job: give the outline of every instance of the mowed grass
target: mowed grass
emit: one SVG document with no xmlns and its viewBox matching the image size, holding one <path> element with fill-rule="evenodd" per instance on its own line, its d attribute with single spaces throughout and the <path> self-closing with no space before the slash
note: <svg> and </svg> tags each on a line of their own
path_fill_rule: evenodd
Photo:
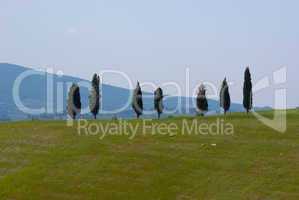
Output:
<svg viewBox="0 0 299 200">
<path fill-rule="evenodd" d="M 179 133 L 173 136 L 156 134 L 137 134 L 135 138 L 130 140 L 126 135 L 110 135 L 101 140 L 99 135 L 78 135 L 76 127 L 67 127 L 65 121 L 41 121 L 6 123 L 0 124 L 0 199 L 127 199 L 229 199 L 287 199 L 299 199 L 299 112 L 295 110 L 290 110 L 287 116 L 287 133 L 279 133 L 265 126 L 252 116 L 241 113 L 233 114 L 221 118 L 226 123 L 232 123 L 234 127 L 234 135 L 183 135 Z M 175 123 L 181 126 L 181 120 L 186 119 L 190 124 L 194 118 L 201 123 L 215 123 L 218 117 L 209 117 L 162 119 L 160 123 Z M 128 123 L 135 125 L 143 121 L 129 120 Z M 107 124 L 112 121 L 89 121 L 95 123 Z M 270 117 L 271 112 L 263 114 Z"/>
</svg>

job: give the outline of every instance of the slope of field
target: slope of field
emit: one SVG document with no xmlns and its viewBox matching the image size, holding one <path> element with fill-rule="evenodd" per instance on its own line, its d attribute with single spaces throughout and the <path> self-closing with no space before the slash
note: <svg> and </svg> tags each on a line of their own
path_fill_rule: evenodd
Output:
<svg viewBox="0 0 299 200">
<path fill-rule="evenodd" d="M 299 199 L 299 111 L 292 110 L 288 112 L 287 121 L 288 130 L 284 134 L 276 132 L 259 122 L 252 116 L 240 113 L 221 117 L 225 123 L 232 123 L 234 127 L 234 135 L 201 135 L 197 134 L 183 135 L 179 133 L 173 135 L 149 134 L 138 134 L 135 138 L 130 140 L 126 135 L 110 135 L 100 140 L 100 135 L 78 135 L 76 127 L 66 127 L 66 123 L 62 121 L 38 122 L 40 121 L 7 123 L 0 123 L 0 199 L 155 199 L 282 199 Z M 181 121 L 185 119 L 189 123 L 193 123 L 193 118 L 183 118 L 162 119 L 160 123 L 175 123 L 181 126 Z M 202 118 L 195 118 L 201 123 L 215 123 L 217 117 Z M 127 122 L 135 125 L 143 121 L 131 120 Z M 106 124 L 112 121 L 97 121 L 96 123 Z M 271 112 L 263 114 L 270 116 Z"/>
</svg>

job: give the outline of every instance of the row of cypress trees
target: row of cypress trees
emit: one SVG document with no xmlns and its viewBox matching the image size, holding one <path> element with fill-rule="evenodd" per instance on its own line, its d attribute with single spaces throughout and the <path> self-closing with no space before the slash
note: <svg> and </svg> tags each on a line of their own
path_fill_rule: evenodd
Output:
<svg viewBox="0 0 299 200">
<path fill-rule="evenodd" d="M 133 96 L 132 103 L 132 107 L 136 114 L 137 118 L 138 118 L 142 115 L 143 109 L 142 91 L 140 85 L 138 81 L 137 84 L 137 85 L 134 91 Z M 159 86 L 154 92 L 154 107 L 157 112 L 158 116 L 159 119 L 160 117 L 163 112 L 163 102 L 164 94 L 163 96 L 163 91 Z"/>
<path fill-rule="evenodd" d="M 249 67 L 247 67 L 244 74 L 243 97 L 243 105 L 247 113 L 252 109 L 252 87 L 251 76 L 250 72 Z M 220 106 L 223 110 L 225 115 L 229 111 L 231 103 L 229 88 L 226 78 L 222 82 L 220 93 Z M 208 111 L 208 101 L 206 97 L 206 89 L 203 84 L 198 87 L 198 93 L 196 99 L 196 103 L 197 111 L 199 115 L 204 115 L 204 113 Z M 142 114 L 143 108 L 142 93 L 141 88 L 139 82 L 138 82 L 136 87 L 134 91 L 133 101 L 132 105 L 138 119 Z M 163 90 L 159 87 L 154 93 L 154 107 L 158 114 L 159 119 L 163 111 Z"/>
<path fill-rule="evenodd" d="M 81 105 L 80 90 L 78 85 L 74 83 L 73 83 L 70 89 L 68 94 L 67 109 L 68 115 L 73 119 L 75 119 L 77 115 L 79 115 L 81 111 Z M 94 118 L 95 120 L 96 118 L 100 108 L 100 79 L 99 75 L 95 74 L 94 73 L 91 83 L 92 86 L 89 97 L 89 105 L 90 111 Z"/>
<path fill-rule="evenodd" d="M 74 83 L 69 90 L 67 106 L 67 111 L 70 117 L 74 120 L 81 110 L 80 90 L 78 85 Z M 99 75 L 95 74 L 94 75 L 91 82 L 92 86 L 89 97 L 89 105 L 90 111 L 94 118 L 96 119 L 100 106 L 100 88 L 99 90 L 100 83 L 100 79 Z M 243 97 L 243 105 L 247 113 L 252 109 L 252 87 L 251 76 L 250 72 L 249 67 L 247 67 L 244 74 Z M 226 78 L 222 82 L 220 93 L 220 106 L 223 110 L 225 115 L 229 111 L 231 103 L 229 88 Z M 204 115 L 204 113 L 208 111 L 208 101 L 206 97 L 206 89 L 203 84 L 198 87 L 198 93 L 196 99 L 196 103 L 197 111 L 199 115 Z M 141 116 L 143 112 L 143 106 L 142 91 L 139 82 L 137 82 L 137 85 L 133 92 L 132 107 L 136 114 L 137 118 Z M 159 119 L 163 111 L 163 100 L 164 96 L 163 91 L 160 87 L 155 90 L 154 95 L 154 107 L 157 112 Z"/>
</svg>

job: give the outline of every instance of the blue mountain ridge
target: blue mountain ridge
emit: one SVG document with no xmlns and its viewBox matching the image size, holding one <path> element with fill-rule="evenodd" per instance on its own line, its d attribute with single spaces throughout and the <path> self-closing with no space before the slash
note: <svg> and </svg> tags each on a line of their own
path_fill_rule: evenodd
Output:
<svg viewBox="0 0 299 200">
<path fill-rule="evenodd" d="M 0 63 L 0 120 L 23 120 L 34 117 L 55 118 L 65 118 L 66 116 L 65 112 L 67 97 L 68 88 L 71 83 L 76 83 L 87 80 L 69 76 L 61 76 L 53 75 L 53 102 L 51 102 L 55 112 L 51 114 L 44 113 L 38 116 L 30 115 L 21 111 L 16 105 L 13 98 L 13 89 L 16 78 L 24 72 L 33 69 L 13 64 L 4 63 Z M 116 115 L 117 117 L 128 118 L 134 118 L 134 113 L 131 108 L 130 99 L 131 90 L 106 84 L 102 84 L 102 99 L 101 106 L 104 111 L 112 111 L 127 105 L 121 112 L 116 112 L 109 114 L 105 114 L 99 113 L 99 117 L 104 118 L 109 118 Z M 37 109 L 46 106 L 47 89 L 48 89 L 46 76 L 36 75 L 28 77 L 22 81 L 20 88 L 20 98 L 25 107 Z M 167 96 L 164 102 L 165 111 L 173 110 L 173 113 L 167 115 L 187 114 L 194 115 L 196 112 L 193 104 L 194 98 L 187 97 Z M 153 111 L 153 94 L 145 91 L 143 98 L 145 111 Z M 57 112 L 57 86 L 58 84 L 63 86 L 62 99 L 62 106 L 64 112 Z M 82 107 L 88 107 L 88 100 L 89 92 L 87 88 L 80 88 Z M 209 113 L 219 113 L 220 110 L 218 101 L 210 99 L 208 102 L 209 104 Z M 243 111 L 242 104 L 232 103 L 230 111 L 233 112 Z M 148 114 L 143 117 L 154 117 L 154 114 Z M 184 108 L 186 104 L 191 105 L 188 109 Z M 182 106 L 177 108 L 179 101 Z"/>
</svg>

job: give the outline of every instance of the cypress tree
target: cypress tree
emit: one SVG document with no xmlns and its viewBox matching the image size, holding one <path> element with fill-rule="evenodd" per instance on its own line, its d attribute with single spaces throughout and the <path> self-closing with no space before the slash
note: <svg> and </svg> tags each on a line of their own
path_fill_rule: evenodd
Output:
<svg viewBox="0 0 299 200">
<path fill-rule="evenodd" d="M 161 88 L 159 86 L 159 89 L 158 87 L 154 93 L 154 105 L 156 112 L 157 110 L 158 115 L 158 119 L 160 119 L 160 116 L 163 112 L 163 92 Z"/>
<path fill-rule="evenodd" d="M 220 107 L 222 107 L 224 111 L 224 115 L 229 110 L 231 102 L 230 98 L 229 89 L 226 79 L 227 78 L 225 78 L 222 83 L 222 84 L 220 92 Z"/>
<path fill-rule="evenodd" d="M 138 119 L 142 114 L 143 110 L 143 106 L 142 93 L 141 88 L 139 82 L 137 82 L 137 85 L 133 93 L 132 106 L 132 107 L 136 114 L 137 118 Z"/>
<path fill-rule="evenodd" d="M 69 91 L 68 96 L 68 101 L 67 109 L 69 116 L 73 119 L 75 119 L 78 114 L 80 114 L 81 110 L 81 103 L 80 94 L 80 90 L 77 84 L 73 83 Z"/>
<path fill-rule="evenodd" d="M 197 101 L 197 111 L 198 111 L 200 115 L 204 115 L 205 112 L 208 111 L 208 102 L 206 96 L 206 90 L 204 85 L 202 84 L 201 84 L 198 90 Z"/>
<path fill-rule="evenodd" d="M 249 67 L 247 67 L 244 74 L 244 78 L 243 95 L 243 105 L 246 110 L 247 114 L 252 108 L 252 88 L 251 75 L 249 69 Z"/>
<path fill-rule="evenodd" d="M 92 86 L 91 91 L 89 97 L 89 106 L 90 110 L 95 120 L 99 111 L 100 105 L 100 91 L 99 87 L 100 83 L 100 77 L 96 74 L 94 74 L 91 82 Z"/>
</svg>

